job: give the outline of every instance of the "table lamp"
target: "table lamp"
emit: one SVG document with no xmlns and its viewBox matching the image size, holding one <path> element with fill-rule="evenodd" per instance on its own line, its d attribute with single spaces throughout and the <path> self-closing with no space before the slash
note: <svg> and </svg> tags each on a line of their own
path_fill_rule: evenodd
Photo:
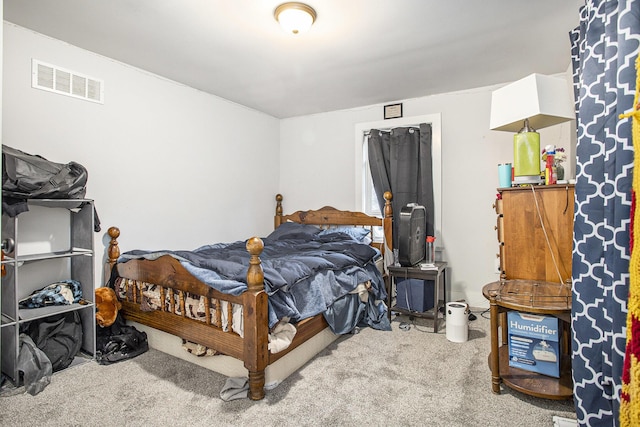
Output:
<svg viewBox="0 0 640 427">
<path fill-rule="evenodd" d="M 492 93 L 492 98 L 490 120 L 490 130 L 517 132 L 514 136 L 513 158 L 514 175 L 513 184 L 540 184 L 541 162 L 540 135 L 536 130 L 565 122 L 575 118 L 575 113 L 569 94 L 569 89 L 564 79 L 534 73 L 522 79 L 498 89 Z"/>
</svg>

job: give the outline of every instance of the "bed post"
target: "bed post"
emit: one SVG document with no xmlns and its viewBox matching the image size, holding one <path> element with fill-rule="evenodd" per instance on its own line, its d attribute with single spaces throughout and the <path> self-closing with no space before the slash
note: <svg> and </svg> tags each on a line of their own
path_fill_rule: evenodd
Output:
<svg viewBox="0 0 640 427">
<path fill-rule="evenodd" d="M 111 238 L 108 248 L 108 262 L 109 268 L 107 272 L 105 272 L 105 279 L 109 278 L 112 270 L 116 263 L 120 255 L 120 251 L 117 240 L 120 234 L 119 228 L 115 227 L 110 227 L 108 230 L 108 234 Z"/>
<path fill-rule="evenodd" d="M 247 240 L 246 247 L 251 256 L 247 273 L 247 290 L 243 295 L 243 300 L 244 309 L 243 313 L 244 323 L 244 366 L 248 369 L 249 381 L 249 397 L 253 400 L 259 400 L 264 397 L 265 371 L 269 359 L 268 340 L 269 327 L 268 320 L 268 308 L 267 295 L 264 289 L 264 275 L 259 256 L 264 248 L 263 241 L 256 236 Z"/>
<path fill-rule="evenodd" d="M 282 223 L 283 212 L 282 203 L 283 197 L 281 194 L 277 194 L 275 198 L 276 200 L 276 208 L 274 220 L 274 229 L 277 229 Z"/>
<path fill-rule="evenodd" d="M 257 237 L 253 237 L 247 240 L 246 247 L 250 255 L 249 267 L 247 273 L 247 286 L 249 291 L 259 291 L 264 290 L 264 273 L 261 266 L 261 262 L 259 256 L 264 249 L 264 245 L 261 239 Z"/>
<path fill-rule="evenodd" d="M 384 213 L 383 218 L 383 222 L 384 240 L 387 244 L 387 248 L 390 250 L 393 250 L 393 241 L 392 237 L 393 225 L 393 210 L 391 202 L 392 198 L 392 192 L 386 191 L 383 196 L 385 200 Z"/>
</svg>

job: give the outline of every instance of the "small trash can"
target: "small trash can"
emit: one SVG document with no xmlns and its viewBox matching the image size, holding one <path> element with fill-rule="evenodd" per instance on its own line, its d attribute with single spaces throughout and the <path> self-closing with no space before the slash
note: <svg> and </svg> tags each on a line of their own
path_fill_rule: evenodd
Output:
<svg viewBox="0 0 640 427">
<path fill-rule="evenodd" d="M 466 342 L 468 339 L 468 306 L 466 303 L 456 302 L 450 302 L 446 304 L 446 336 L 449 341 L 454 342 Z"/>
</svg>

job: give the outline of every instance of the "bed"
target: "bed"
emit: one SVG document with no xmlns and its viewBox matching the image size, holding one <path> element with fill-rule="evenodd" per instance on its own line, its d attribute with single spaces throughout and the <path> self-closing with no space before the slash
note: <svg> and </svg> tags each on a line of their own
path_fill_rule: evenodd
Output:
<svg viewBox="0 0 640 427">
<path fill-rule="evenodd" d="M 241 361 L 248 374 L 248 397 L 255 401 L 265 397 L 265 370 L 318 335 L 336 327 L 343 330 L 358 317 L 358 323 L 385 329 L 383 317 L 388 320 L 385 304 L 386 289 L 380 263 L 391 249 L 392 218 L 391 193 L 385 193 L 385 207 L 382 219 L 357 212 L 343 211 L 327 206 L 317 210 L 300 211 L 287 215 L 283 215 L 282 196 L 277 194 L 273 233 L 263 238 L 253 237 L 244 242 L 211 245 L 192 251 L 160 251 L 152 252 L 136 250 L 121 253 L 117 240 L 121 232 L 116 226 L 109 229 L 108 263 L 111 270 L 111 282 L 122 304 L 121 314 L 129 321 L 178 337 L 185 343 L 214 354 L 222 354 Z M 316 260 L 312 272 L 304 280 L 287 270 L 278 270 L 284 265 L 302 266 L 300 259 L 281 258 L 273 255 L 274 247 L 285 240 L 295 245 L 296 256 Z M 211 254 L 224 253 L 223 264 L 241 258 L 244 269 L 221 270 L 212 273 L 200 263 L 202 258 Z M 343 260 L 345 251 L 343 245 L 356 249 L 359 266 L 348 266 L 346 274 L 334 269 L 334 265 L 323 265 L 326 260 Z M 377 230 L 383 239 L 353 238 L 351 230 L 366 230 L 369 237 Z M 338 298 L 321 295 L 323 286 L 344 294 Z M 315 233 L 312 229 L 318 230 L 310 242 L 299 240 L 300 234 Z M 305 256 L 306 246 L 317 247 L 322 253 Z M 317 299 L 328 305 L 326 310 L 315 314 Z M 309 295 L 301 297 L 302 283 L 309 281 Z M 297 298 L 302 300 L 302 308 L 291 308 L 289 303 Z M 276 286 L 285 277 L 296 282 Z M 377 253 L 370 261 L 364 259 L 371 252 Z M 295 298 L 287 295 L 293 288 Z M 243 246 L 243 254 L 239 253 L 239 245 Z M 363 281 L 363 273 L 371 276 Z M 371 260 L 377 261 L 373 269 Z M 285 306 L 284 312 L 277 306 Z"/>
</svg>

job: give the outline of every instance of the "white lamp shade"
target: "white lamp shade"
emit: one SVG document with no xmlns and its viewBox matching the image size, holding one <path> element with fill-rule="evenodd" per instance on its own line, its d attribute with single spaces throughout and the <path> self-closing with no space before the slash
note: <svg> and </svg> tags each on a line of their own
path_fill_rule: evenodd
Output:
<svg viewBox="0 0 640 427">
<path fill-rule="evenodd" d="M 492 97 L 490 123 L 490 129 L 495 130 L 517 132 L 522 128 L 525 119 L 529 119 L 529 126 L 534 129 L 540 129 L 575 119 L 575 114 L 568 85 L 564 79 L 537 74 L 532 74 L 520 80 L 505 86 L 493 92 Z"/>
<path fill-rule="evenodd" d="M 275 12 L 275 16 L 283 29 L 288 33 L 296 35 L 303 33 L 309 30 L 315 20 L 315 11 L 310 7 L 301 3 L 291 2 L 280 5 Z"/>
</svg>

